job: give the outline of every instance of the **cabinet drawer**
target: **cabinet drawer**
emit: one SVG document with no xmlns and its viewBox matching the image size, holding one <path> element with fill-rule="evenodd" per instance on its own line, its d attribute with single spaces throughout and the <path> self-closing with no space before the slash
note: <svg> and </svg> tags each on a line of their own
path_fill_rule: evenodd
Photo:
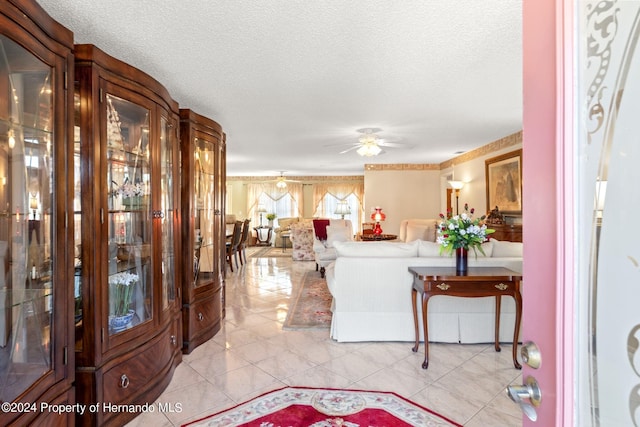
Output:
<svg viewBox="0 0 640 427">
<path fill-rule="evenodd" d="M 153 386 L 154 381 L 171 360 L 176 346 L 171 344 L 172 327 L 166 332 L 162 334 L 145 349 L 132 352 L 131 358 L 125 360 L 106 371 L 103 377 L 103 390 L 104 402 L 116 403 L 125 402 L 130 403 L 132 398 L 149 387 Z"/>
<path fill-rule="evenodd" d="M 499 294 L 503 293 L 509 295 L 513 293 L 515 288 L 515 283 L 508 281 L 493 282 L 479 281 L 458 282 L 445 280 L 441 281 L 430 282 L 428 288 L 431 293 L 435 294 L 464 296 L 466 293 L 470 296 L 476 295 L 495 294 Z"/>
<path fill-rule="evenodd" d="M 189 308 L 189 328 L 191 336 L 195 336 L 203 331 L 211 328 L 220 321 L 221 315 L 221 302 L 219 292 L 218 292 L 213 296 L 205 300 L 199 301 L 193 304 Z"/>
</svg>

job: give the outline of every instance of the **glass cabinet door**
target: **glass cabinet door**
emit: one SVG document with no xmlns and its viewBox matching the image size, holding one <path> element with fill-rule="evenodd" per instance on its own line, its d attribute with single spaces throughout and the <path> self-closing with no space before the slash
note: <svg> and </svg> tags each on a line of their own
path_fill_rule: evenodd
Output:
<svg viewBox="0 0 640 427">
<path fill-rule="evenodd" d="M 7 37 L 0 35 L 0 147 L 0 401 L 12 401 L 52 368 L 53 271 L 54 247 L 54 176 L 53 145 L 52 68 Z"/>
<path fill-rule="evenodd" d="M 215 159 L 214 144 L 201 138 L 195 138 L 194 161 L 194 232 L 195 236 L 194 249 L 194 287 L 202 286 L 216 280 L 218 269 L 218 260 L 217 256 L 218 244 L 214 239 L 214 222 L 216 218 L 215 213 L 214 199 L 215 195 L 214 191 L 215 177 L 214 172 Z"/>
<path fill-rule="evenodd" d="M 150 111 L 146 108 L 107 93 L 106 97 L 106 162 L 105 169 L 107 187 L 108 261 L 107 281 L 109 334 L 116 334 L 151 319 L 153 311 L 151 248 L 152 235 L 151 212 L 151 180 L 149 136 L 150 128 Z"/>
<path fill-rule="evenodd" d="M 176 287 L 175 282 L 175 253 L 174 230 L 175 225 L 174 221 L 175 197 L 174 167 L 175 163 L 174 155 L 176 147 L 176 142 L 174 136 L 176 134 L 174 128 L 169 121 L 163 116 L 161 119 L 160 150 L 161 156 L 161 175 L 160 179 L 161 193 L 161 212 L 160 216 L 161 224 L 162 255 L 161 266 L 162 288 L 162 308 L 165 309 L 174 303 L 176 297 L 175 292 Z"/>
</svg>

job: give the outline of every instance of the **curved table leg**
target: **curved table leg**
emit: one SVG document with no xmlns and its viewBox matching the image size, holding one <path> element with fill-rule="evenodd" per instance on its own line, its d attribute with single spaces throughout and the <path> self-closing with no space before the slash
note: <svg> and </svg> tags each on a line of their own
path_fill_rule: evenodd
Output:
<svg viewBox="0 0 640 427">
<path fill-rule="evenodd" d="M 514 365 L 517 370 L 522 368 L 521 364 L 517 361 L 517 351 L 519 332 L 521 324 L 522 308 L 522 297 L 519 291 L 519 283 L 513 296 L 515 301 L 516 309 L 516 314 L 513 343 L 512 354 Z"/>
<path fill-rule="evenodd" d="M 415 343 L 413 348 L 411 349 L 414 353 L 418 351 L 419 345 L 419 329 L 418 325 L 417 306 L 416 298 L 417 296 L 417 291 L 414 287 L 414 289 L 412 289 L 412 304 L 414 324 L 415 339 Z"/>
<path fill-rule="evenodd" d="M 422 304 L 423 326 L 424 341 L 425 353 L 425 358 L 421 368 L 427 369 L 429 361 L 428 359 L 429 353 L 428 328 L 427 311 L 427 307 L 429 296 L 425 291 L 422 296 Z"/>
<path fill-rule="evenodd" d="M 496 352 L 501 352 L 501 349 L 499 341 L 500 319 L 501 301 L 501 297 L 502 296 L 498 295 L 494 298 L 496 298 L 495 309 L 495 338 L 494 347 Z"/>
</svg>

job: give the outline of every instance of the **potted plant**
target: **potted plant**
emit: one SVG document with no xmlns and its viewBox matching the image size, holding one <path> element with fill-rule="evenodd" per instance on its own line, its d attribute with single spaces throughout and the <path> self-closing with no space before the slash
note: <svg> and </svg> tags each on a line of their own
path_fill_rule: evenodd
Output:
<svg viewBox="0 0 640 427">
<path fill-rule="evenodd" d="M 273 226 L 273 222 L 277 217 L 278 216 L 274 213 L 268 213 L 266 216 L 266 217 L 268 221 L 270 226 Z"/>
<path fill-rule="evenodd" d="M 121 272 L 109 276 L 109 294 L 110 309 L 109 324 L 113 330 L 118 331 L 126 328 L 133 319 L 134 311 L 130 307 L 132 302 L 135 284 L 139 279 L 137 274 L 125 272 Z"/>
</svg>

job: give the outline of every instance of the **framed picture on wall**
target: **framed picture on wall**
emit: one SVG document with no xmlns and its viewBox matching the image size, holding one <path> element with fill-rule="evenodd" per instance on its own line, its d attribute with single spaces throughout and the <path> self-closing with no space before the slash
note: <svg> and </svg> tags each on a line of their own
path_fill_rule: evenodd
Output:
<svg viewBox="0 0 640 427">
<path fill-rule="evenodd" d="M 514 214 L 522 214 L 522 149 L 485 160 L 486 189 L 487 211 L 488 212 L 497 207 L 501 213 Z"/>
</svg>

